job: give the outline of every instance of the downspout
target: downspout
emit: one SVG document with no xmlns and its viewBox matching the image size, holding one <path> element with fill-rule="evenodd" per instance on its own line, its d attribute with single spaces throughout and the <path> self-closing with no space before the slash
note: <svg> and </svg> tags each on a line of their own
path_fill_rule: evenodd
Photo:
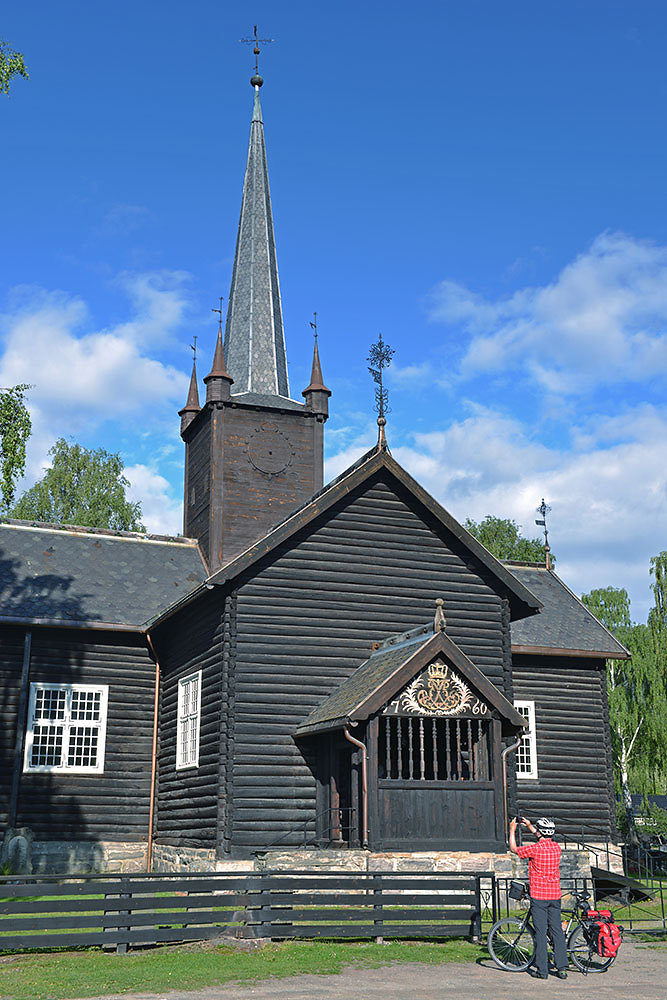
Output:
<svg viewBox="0 0 667 1000">
<path fill-rule="evenodd" d="M 147 643 L 152 653 L 155 663 L 154 715 L 153 720 L 153 735 L 151 765 L 151 775 L 148 832 L 147 853 L 147 871 L 150 872 L 152 867 L 153 839 L 153 832 L 155 805 L 155 793 L 157 758 L 158 724 L 159 692 L 160 667 L 157 655 L 149 632 L 147 630 L 146 635 Z"/>
<path fill-rule="evenodd" d="M 504 826 L 504 831 L 506 842 L 508 841 L 508 815 L 507 792 L 507 755 L 511 752 L 517 750 L 521 743 L 523 737 L 523 733 L 515 743 L 505 748 L 501 753 L 502 763 L 503 793 L 503 804 Z"/>
<path fill-rule="evenodd" d="M 361 750 L 362 795 L 362 847 L 368 848 L 368 798 L 367 775 L 367 749 L 365 745 L 351 735 L 347 726 L 345 726 L 343 732 L 346 739 Z"/>
</svg>

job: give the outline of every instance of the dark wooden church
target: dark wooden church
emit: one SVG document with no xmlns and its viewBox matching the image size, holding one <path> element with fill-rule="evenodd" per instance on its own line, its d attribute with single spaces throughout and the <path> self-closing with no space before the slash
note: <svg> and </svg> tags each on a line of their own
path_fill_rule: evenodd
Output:
<svg viewBox="0 0 667 1000">
<path fill-rule="evenodd" d="M 195 370 L 180 421 L 185 447 L 184 537 L 172 538 L 11 521 L 0 524 L 0 684 L 4 720 L 0 735 L 0 806 L 5 858 L 28 857 L 35 871 L 159 867 L 219 868 L 271 852 L 329 851 L 472 854 L 505 856 L 508 814 L 552 814 L 563 831 L 586 829 L 591 842 L 614 835 L 615 820 L 604 659 L 628 654 L 549 568 L 500 563 L 394 461 L 383 440 L 333 482 L 323 487 L 323 436 L 329 401 L 315 341 L 311 381 L 298 402 L 290 397 L 260 99 L 261 78 L 256 76 L 249 150 L 225 333 L 220 332 L 202 406 Z"/>
</svg>

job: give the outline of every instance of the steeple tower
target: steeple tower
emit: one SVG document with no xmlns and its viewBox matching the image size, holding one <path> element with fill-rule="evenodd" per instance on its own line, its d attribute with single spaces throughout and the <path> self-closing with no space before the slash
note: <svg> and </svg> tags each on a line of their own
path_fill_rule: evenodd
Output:
<svg viewBox="0 0 667 1000">
<path fill-rule="evenodd" d="M 290 398 L 260 97 L 261 78 L 256 71 L 250 82 L 254 89 L 254 104 L 240 218 L 224 338 L 222 334 L 222 307 L 213 310 L 220 318 L 212 369 L 205 378 L 207 400 L 200 409 L 194 368 L 188 401 L 181 413 L 181 434 L 185 443 L 185 478 L 184 535 L 196 538 L 212 572 L 253 544 L 319 490 L 323 483 L 323 441 L 330 391 L 323 383 L 317 339 L 314 346 L 311 381 L 303 393 L 305 403 Z"/>
<path fill-rule="evenodd" d="M 227 368 L 233 374 L 236 395 L 245 393 L 289 397 L 289 388 L 277 261 L 260 96 L 263 78 L 256 74 L 250 79 L 255 93 L 241 209 L 227 314 L 224 343 Z"/>
</svg>

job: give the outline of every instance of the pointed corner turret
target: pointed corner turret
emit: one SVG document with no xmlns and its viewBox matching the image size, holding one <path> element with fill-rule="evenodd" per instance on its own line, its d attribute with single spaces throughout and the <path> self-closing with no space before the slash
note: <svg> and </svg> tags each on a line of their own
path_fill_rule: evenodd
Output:
<svg viewBox="0 0 667 1000">
<path fill-rule="evenodd" d="M 328 417 L 328 399 L 331 395 L 331 391 L 324 385 L 321 368 L 317 338 L 315 338 L 310 385 L 301 392 L 305 398 L 307 408 L 316 413 L 321 415 L 326 420 Z"/>
<path fill-rule="evenodd" d="M 182 437 L 187 428 L 192 422 L 201 409 L 198 391 L 196 367 L 196 362 L 193 360 L 193 365 L 188 395 L 185 406 L 178 412 L 181 419 L 181 425 L 180 432 Z"/>
<path fill-rule="evenodd" d="M 219 326 L 212 368 L 210 372 L 204 379 L 207 389 L 206 402 L 212 402 L 230 400 L 231 386 L 234 381 L 227 371 L 225 363 L 222 330 Z"/>
</svg>

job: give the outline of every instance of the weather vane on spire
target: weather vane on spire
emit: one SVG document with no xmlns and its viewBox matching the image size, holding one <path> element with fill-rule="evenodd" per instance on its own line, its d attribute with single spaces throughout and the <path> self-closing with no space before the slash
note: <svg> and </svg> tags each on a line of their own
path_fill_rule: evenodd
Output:
<svg viewBox="0 0 667 1000">
<path fill-rule="evenodd" d="M 541 519 L 536 519 L 535 524 L 543 527 L 545 543 L 545 561 L 547 570 L 551 570 L 550 548 L 548 540 L 548 533 L 546 519 L 546 515 L 553 509 L 546 503 L 544 498 L 542 498 L 541 505 L 535 510 L 541 515 Z"/>
<path fill-rule="evenodd" d="M 193 364 L 196 363 L 197 351 L 197 335 L 194 335 L 193 339 L 194 343 L 190 345 L 190 348 L 193 352 Z"/>
<path fill-rule="evenodd" d="M 313 329 L 314 333 L 314 338 L 317 342 L 318 336 L 317 317 L 317 313 L 318 312 L 314 311 L 313 316 L 313 321 L 310 321 L 309 325 Z"/>
<path fill-rule="evenodd" d="M 251 44 L 254 46 L 253 51 L 255 58 L 255 77 L 260 79 L 258 72 L 258 59 L 260 52 L 259 44 L 270 44 L 275 40 L 271 38 L 258 38 L 258 30 L 257 25 L 254 25 L 254 33 L 253 37 L 242 38 L 239 41 L 244 44 Z"/>
<path fill-rule="evenodd" d="M 370 364 L 368 370 L 376 384 L 375 393 L 375 407 L 378 413 L 377 423 L 379 428 L 378 437 L 378 450 L 386 450 L 387 446 L 385 433 L 386 419 L 386 414 L 390 412 L 388 405 L 388 391 L 383 384 L 383 372 L 390 364 L 395 351 L 383 341 L 381 333 L 378 333 L 378 342 L 371 345 L 367 359 Z"/>
<path fill-rule="evenodd" d="M 211 312 L 212 311 L 219 314 L 219 331 L 221 332 L 222 323 L 222 319 L 223 309 L 222 311 L 223 296 L 220 296 L 219 301 L 219 308 L 211 308 Z"/>
</svg>

